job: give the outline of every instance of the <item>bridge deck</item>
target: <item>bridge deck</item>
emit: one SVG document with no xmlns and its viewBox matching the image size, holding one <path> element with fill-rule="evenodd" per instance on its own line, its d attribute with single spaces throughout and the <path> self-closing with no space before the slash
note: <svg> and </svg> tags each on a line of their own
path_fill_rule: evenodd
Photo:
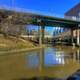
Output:
<svg viewBox="0 0 80 80">
<path fill-rule="evenodd" d="M 63 18 L 54 17 L 50 16 L 41 15 L 37 14 L 29 13 L 24 12 L 26 13 L 20 12 L 15 11 L 17 12 L 15 12 L 11 10 L 6 10 L 0 9 L 0 21 L 2 21 L 2 20 L 7 18 L 7 17 L 11 15 L 12 16 L 14 16 L 12 17 L 17 19 L 14 19 L 12 23 L 17 24 L 23 24 L 21 25 L 26 24 L 30 23 L 28 24 L 39 25 L 50 26 L 55 27 L 53 26 L 57 27 L 56 26 L 70 28 L 74 28 L 72 27 L 77 28 L 80 23 L 80 21 L 70 20 Z M 15 18 L 15 16 L 16 16 L 16 17 Z"/>
</svg>

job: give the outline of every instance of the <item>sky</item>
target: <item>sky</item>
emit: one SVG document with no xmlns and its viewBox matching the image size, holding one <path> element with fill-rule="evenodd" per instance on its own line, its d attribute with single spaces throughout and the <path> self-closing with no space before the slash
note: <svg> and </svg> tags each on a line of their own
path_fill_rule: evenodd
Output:
<svg viewBox="0 0 80 80">
<path fill-rule="evenodd" d="M 15 8 L 16 7 L 25 9 L 37 12 L 42 12 L 40 13 L 48 14 L 49 13 L 53 15 L 54 14 L 62 15 L 71 8 L 80 2 L 80 0 L 0 0 L 0 6 L 5 6 L 14 7 Z"/>
<path fill-rule="evenodd" d="M 80 0 L 0 0 L 0 7 L 5 7 L 3 6 L 11 7 L 15 9 L 16 8 L 21 8 L 30 12 L 33 12 L 45 15 L 55 16 L 62 17 L 66 11 L 67 11 L 73 7 L 80 2 Z M 52 28 L 48 28 L 47 30 L 52 30 Z"/>
</svg>

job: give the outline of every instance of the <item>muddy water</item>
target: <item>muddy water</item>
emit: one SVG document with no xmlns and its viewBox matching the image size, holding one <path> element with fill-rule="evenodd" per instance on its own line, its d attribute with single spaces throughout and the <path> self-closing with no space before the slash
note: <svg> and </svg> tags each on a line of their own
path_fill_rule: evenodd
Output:
<svg viewBox="0 0 80 80">
<path fill-rule="evenodd" d="M 58 46 L 56 47 L 47 47 L 44 49 L 39 49 L 41 50 L 27 52 L 21 53 L 14 53 L 10 54 L 0 55 L 0 80 L 28 80 L 29 78 L 38 77 L 43 77 L 58 78 L 64 78 L 69 76 L 77 70 L 80 69 L 80 50 L 76 48 L 76 49 L 71 47 L 63 46 Z M 41 80 L 43 80 L 42 78 Z"/>
</svg>

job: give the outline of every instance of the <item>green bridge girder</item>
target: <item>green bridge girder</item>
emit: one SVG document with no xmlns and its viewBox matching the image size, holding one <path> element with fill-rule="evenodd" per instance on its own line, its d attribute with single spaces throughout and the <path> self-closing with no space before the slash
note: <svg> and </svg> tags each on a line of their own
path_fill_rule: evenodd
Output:
<svg viewBox="0 0 80 80">
<path fill-rule="evenodd" d="M 30 13 L 22 12 L 14 11 L 10 10 L 0 9 L 0 16 L 4 16 L 2 17 L 5 18 L 9 16 L 10 15 L 14 15 L 15 16 L 17 14 L 19 16 L 15 17 L 18 19 L 13 22 L 15 24 L 22 24 L 20 25 L 27 24 L 37 25 L 42 26 L 40 25 L 49 26 L 56 27 L 60 26 L 58 27 L 72 28 L 78 28 L 78 25 L 80 25 L 80 21 L 69 20 L 64 18 L 60 18 L 51 16 L 47 16 L 43 15 Z M 27 17 L 30 17 L 30 19 L 27 19 Z M 22 16 L 22 17 L 21 18 L 21 16 Z M 2 18 L 2 20 L 3 20 L 3 19 Z"/>
<path fill-rule="evenodd" d="M 50 26 L 55 27 L 53 26 L 58 27 L 72 28 L 78 28 L 78 26 L 80 23 L 80 21 L 69 20 L 64 18 L 51 17 L 47 16 L 49 17 L 45 16 L 36 15 L 33 19 L 32 22 L 32 24 L 37 25 L 41 25 L 41 24 L 45 26 Z M 40 21 L 41 22 L 38 21 L 39 19 Z"/>
</svg>

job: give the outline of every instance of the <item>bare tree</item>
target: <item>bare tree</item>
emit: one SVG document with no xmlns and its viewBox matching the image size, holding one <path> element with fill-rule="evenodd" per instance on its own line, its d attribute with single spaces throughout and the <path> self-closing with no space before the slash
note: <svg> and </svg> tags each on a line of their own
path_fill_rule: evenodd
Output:
<svg viewBox="0 0 80 80">
<path fill-rule="evenodd" d="M 25 25 L 29 24 L 32 18 L 32 17 L 23 13 L 18 13 L 14 12 L 16 13 L 12 12 L 13 13 L 9 14 L 1 20 L 0 25 L 1 23 L 0 28 L 0 32 L 4 34 L 5 36 L 9 35 L 13 35 L 18 36 L 22 34 L 23 33 L 25 33 L 26 27 L 25 29 Z M 5 13 L 5 15 L 6 15 L 6 14 Z"/>
</svg>

